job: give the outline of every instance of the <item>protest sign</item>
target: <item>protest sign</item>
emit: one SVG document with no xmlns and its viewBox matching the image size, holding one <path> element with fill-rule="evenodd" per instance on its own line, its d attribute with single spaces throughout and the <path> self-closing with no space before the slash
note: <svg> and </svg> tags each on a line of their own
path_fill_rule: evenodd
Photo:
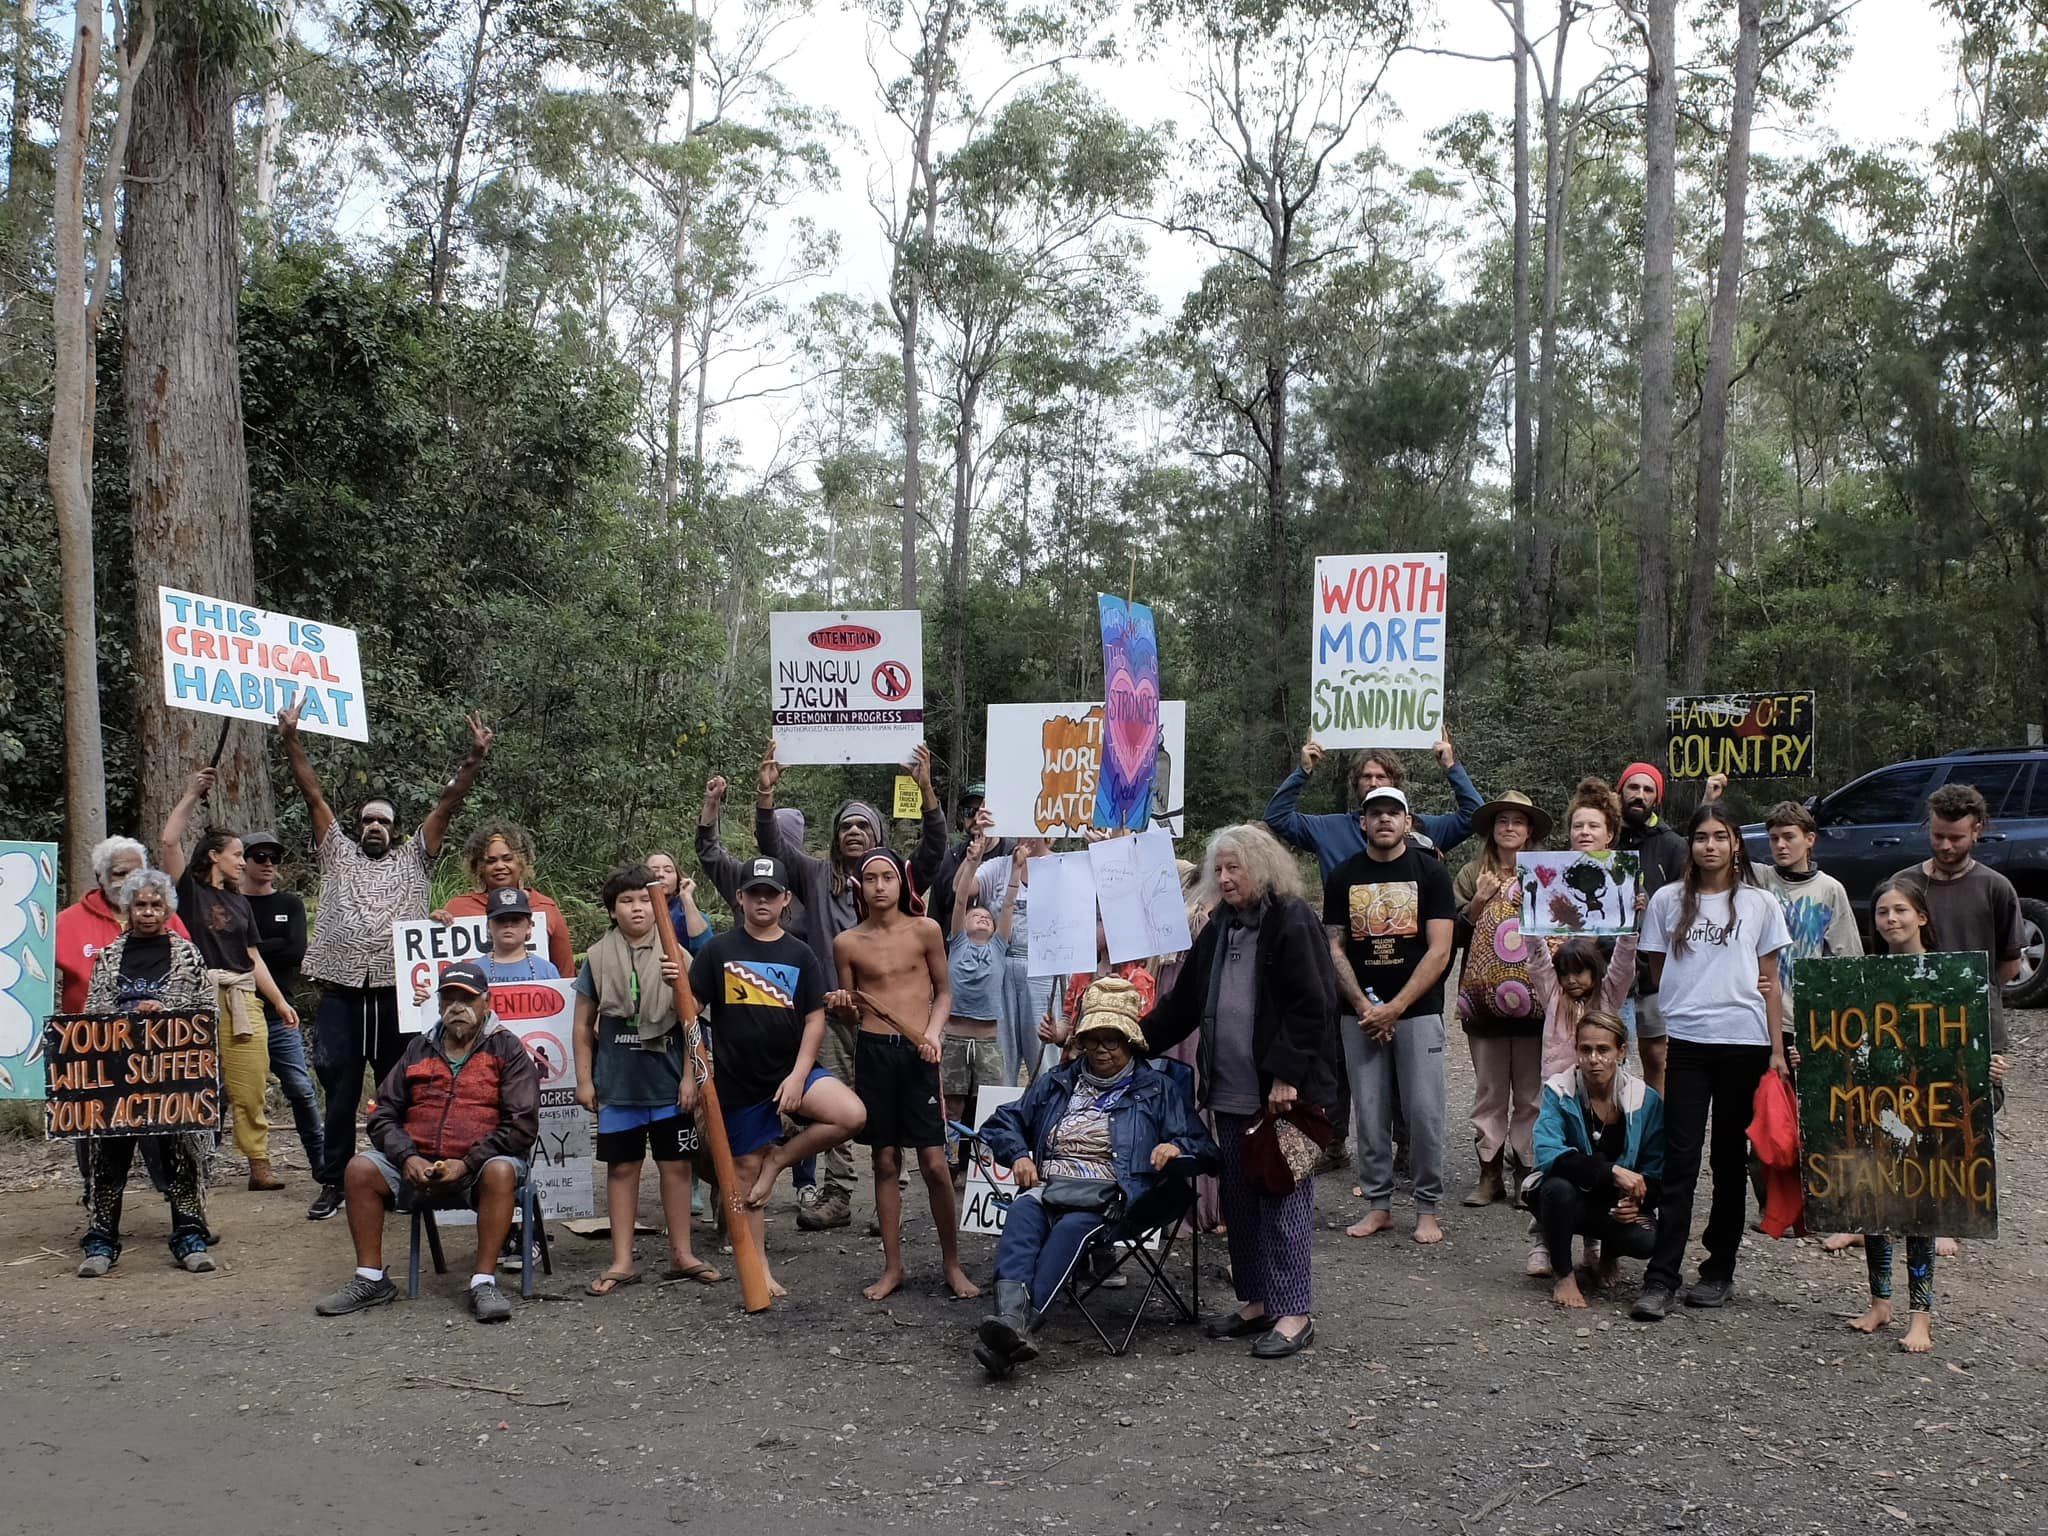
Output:
<svg viewBox="0 0 2048 1536">
<path fill-rule="evenodd" d="M 441 968 L 458 960 L 479 960 L 491 952 L 486 916 L 457 917 L 446 923 L 430 920 L 402 920 L 392 924 L 392 950 L 401 1032 L 418 1034 L 431 1026 L 439 1016 L 433 994 Z M 535 911 L 526 953 L 546 955 L 548 930 L 545 913 Z M 417 1004 L 413 997 L 421 987 L 426 987 L 427 996 Z"/>
<path fill-rule="evenodd" d="M 894 779 L 892 817 L 898 820 L 920 820 L 923 813 L 922 790 L 916 779 L 908 775 L 899 775 Z"/>
<path fill-rule="evenodd" d="M 57 845 L 53 843 L 0 841 L 0 1100 L 43 1098 L 42 1021 L 56 1009 L 55 919 Z"/>
<path fill-rule="evenodd" d="M 1094 701 L 1065 703 L 990 705 L 987 717 L 984 803 L 994 817 L 998 837 L 1078 836 L 1094 824 L 1096 791 L 1101 768 L 1104 705 Z M 1151 790 L 1151 824 L 1179 837 L 1184 822 L 1186 702 L 1168 699 L 1160 703 L 1161 744 L 1157 752 Z"/>
<path fill-rule="evenodd" d="M 1016 1189 L 1009 1168 L 998 1166 L 978 1141 L 975 1145 L 961 1194 L 959 1226 L 960 1232 L 1000 1236 Z M 995 1110 L 1022 1097 L 1022 1088 L 981 1086 L 979 1090 L 972 1123 L 978 1132 Z"/>
<path fill-rule="evenodd" d="M 1311 689 L 1311 737 L 1325 748 L 1371 746 L 1428 747 L 1442 734 L 1447 596 L 1447 557 L 1437 554 L 1336 556 L 1317 557 Z"/>
<path fill-rule="evenodd" d="M 52 1014 L 44 1029 L 46 1135 L 54 1139 L 212 1131 L 222 1128 L 216 1017 L 212 1010 Z"/>
<path fill-rule="evenodd" d="M 1148 831 L 1132 836 L 1113 838 L 1091 845 L 1088 851 L 1110 962 L 1118 964 L 1183 952 L 1193 943 L 1171 837 L 1163 831 Z"/>
<path fill-rule="evenodd" d="M 531 1174 L 547 1216 L 578 1217 L 594 1214 L 594 1154 L 591 1117 L 576 1103 L 577 1074 L 573 1043 L 575 1000 L 573 980 L 498 984 L 491 988 L 491 1007 L 498 1020 L 517 1034 L 540 1070 L 540 1135 L 530 1162 Z"/>
<path fill-rule="evenodd" d="M 922 618 L 917 610 L 855 612 L 780 612 L 770 614 L 772 723 L 781 761 L 786 764 L 903 763 L 924 736 Z"/>
<path fill-rule="evenodd" d="M 1997 1236 L 1997 1200 L 1989 1039 L 1989 957 L 1982 953 L 1947 953 L 1918 956 L 1821 957 L 1798 962 L 1794 1038 L 1801 1057 L 1797 1074 L 1807 1223 L 1816 1230 L 1975 1238 Z"/>
<path fill-rule="evenodd" d="M 1149 606 L 1098 593 L 1098 604 L 1104 659 L 1105 695 L 1102 750 L 1093 823 L 1098 830 L 1142 830 L 1150 824 L 1156 803 L 1151 792 L 1161 738 L 1159 660 L 1153 612 Z"/>
<path fill-rule="evenodd" d="M 1667 775 L 1672 779 L 1702 779 L 1724 773 L 1732 780 L 1813 776 L 1816 772 L 1814 694 L 1810 691 L 1774 692 L 1667 698 Z"/>
<path fill-rule="evenodd" d="M 166 703 L 175 707 L 264 724 L 273 723 L 279 711 L 298 703 L 301 729 L 363 742 L 369 739 L 356 633 L 351 630 L 161 586 L 157 589 Z"/>
<path fill-rule="evenodd" d="M 1636 902 L 1640 876 L 1640 855 L 1632 851 L 1600 851 L 1596 852 L 1528 853 L 1517 854 L 1517 875 L 1522 891 L 1520 930 L 1524 935 L 1617 936 L 1637 931 Z"/>
<path fill-rule="evenodd" d="M 1027 974 L 1032 977 L 1058 976 L 1076 972 L 1093 972 L 1096 964 L 1096 896 L 1090 854 L 1086 850 L 1028 860 L 1030 890 Z"/>
</svg>

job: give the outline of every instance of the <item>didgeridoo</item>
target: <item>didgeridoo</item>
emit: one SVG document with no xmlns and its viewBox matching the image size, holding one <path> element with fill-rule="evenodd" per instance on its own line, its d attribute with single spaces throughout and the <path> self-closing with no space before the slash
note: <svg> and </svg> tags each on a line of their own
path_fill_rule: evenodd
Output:
<svg viewBox="0 0 2048 1536">
<path fill-rule="evenodd" d="M 684 1070 L 696 1070 L 701 1074 L 696 1122 L 710 1152 L 726 1214 L 744 1310 L 750 1314 L 769 1310 L 772 1300 L 765 1254 L 754 1233 L 739 1183 L 708 1058 L 699 1039 Z M 657 885 L 649 887 L 665 957 L 677 966 L 673 988 L 679 1028 L 687 1030 L 697 1019 L 697 1005 L 689 983 L 687 958 L 682 952 L 663 890 Z"/>
</svg>

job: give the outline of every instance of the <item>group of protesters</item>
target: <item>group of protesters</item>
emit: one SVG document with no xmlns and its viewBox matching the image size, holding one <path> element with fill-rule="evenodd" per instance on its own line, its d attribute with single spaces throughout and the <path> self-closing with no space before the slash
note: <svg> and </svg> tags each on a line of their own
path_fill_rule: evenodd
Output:
<svg viewBox="0 0 2048 1536">
<path fill-rule="evenodd" d="M 214 776 L 199 770 L 150 849 L 117 837 L 93 850 L 96 887 L 58 917 L 63 1010 L 216 1009 L 223 1088 L 252 1191 L 285 1187 L 269 1155 L 266 1080 L 277 1077 L 317 1187 L 309 1220 L 347 1213 L 356 1270 L 316 1311 L 343 1316 L 396 1299 L 381 1251 L 388 1209 L 463 1204 L 478 1214 L 467 1305 L 481 1323 L 512 1316 L 495 1280 L 539 1133 L 540 1070 L 489 1004 L 493 984 L 574 978 L 576 1085 L 604 1165 L 611 1252 L 592 1297 L 641 1282 L 633 1250 L 644 1161 L 654 1160 L 668 1237 L 666 1279 L 717 1285 L 726 1277 L 692 1250 L 692 1211 L 707 1215 L 699 1115 L 707 1054 L 752 1241 L 785 1173 L 803 1231 L 847 1226 L 856 1186 L 850 1145 L 869 1148 L 882 1270 L 863 1294 L 878 1301 L 903 1286 L 902 1196 L 908 1148 L 925 1187 L 947 1290 L 977 1296 L 957 1244 L 962 1132 L 981 1088 L 1023 1089 L 972 1133 L 1013 1186 L 993 1266 L 993 1308 L 974 1331 L 973 1353 L 997 1377 L 1036 1356 L 1038 1326 L 1082 1268 L 1107 1262 L 1124 1213 L 1174 1191 L 1173 1212 L 1225 1233 L 1237 1305 L 1206 1328 L 1274 1360 L 1312 1344 L 1315 1181 L 1355 1154 L 1356 1240 L 1392 1233 L 1397 1180 L 1409 1187 L 1416 1244 L 1444 1239 L 1448 974 L 1461 953 L 1454 1007 L 1472 1059 L 1476 1182 L 1462 1204 L 1518 1209 L 1530 1240 L 1525 1270 L 1575 1310 L 1628 1259 L 1648 1261 L 1630 1316 L 1660 1322 L 1677 1302 L 1703 1161 L 1709 1182 L 1703 1258 L 1683 1303 L 1713 1309 L 1728 1300 L 1746 1224 L 1750 1109 L 1760 1081 L 1796 1070 L 1790 998 L 1800 960 L 1862 951 L 1847 893 L 1814 864 L 1815 819 L 1791 801 L 1766 816 L 1772 862 L 1753 864 L 1716 780 L 1681 830 L 1666 820 L 1664 774 L 1648 762 L 1580 782 L 1562 815 L 1569 850 L 1634 852 L 1640 869 L 1636 931 L 1610 940 L 1524 936 L 1516 858 L 1549 841 L 1559 821 L 1519 790 L 1482 796 L 1444 736 L 1435 747 L 1455 808 L 1434 816 L 1411 809 L 1401 755 L 1369 749 L 1350 760 L 1347 811 L 1305 816 L 1298 802 L 1329 754 L 1311 741 L 1259 822 L 1221 827 L 1181 873 L 1193 939 L 1187 952 L 1113 966 L 1098 928 L 1098 967 L 1064 982 L 1029 971 L 1030 871 L 1046 840 L 999 838 L 972 785 L 955 840 L 921 746 L 908 766 L 922 799 L 914 846 L 900 854 L 876 805 L 844 801 L 812 853 L 801 813 L 776 804 L 782 769 L 773 743 L 755 771 L 754 856 L 728 853 L 720 829 L 727 779 L 706 784 L 694 848 L 696 868 L 734 916 L 718 931 L 674 853 L 654 849 L 604 882 L 609 926 L 578 963 L 562 908 L 533 885 L 533 841 L 509 821 L 478 826 L 464 852 L 476 887 L 430 912 L 431 870 L 493 743 L 481 718 L 468 718 L 469 749 L 436 803 L 408 837 L 392 800 L 366 799 L 346 826 L 329 806 L 288 709 L 278 734 L 309 816 L 319 887 L 315 917 L 278 881 L 285 845 L 273 831 L 197 828 Z M 1932 854 L 1879 888 L 1874 930 L 1892 952 L 1986 951 L 2000 983 L 2017 974 L 2021 928 L 2013 887 L 1971 855 L 1988 815 L 1975 789 L 1949 784 L 1929 801 Z M 214 1268 L 204 1186 L 209 1138 L 188 1134 L 81 1141 L 87 1219 L 81 1277 L 104 1276 L 121 1257 L 121 1208 L 135 1144 L 170 1210 L 172 1259 L 194 1273 Z M 439 971 L 429 1029 L 405 1033 L 391 925 L 427 917 L 485 919 L 489 951 Z M 1930 1348 L 1935 1242 L 1908 1237 L 1909 1350 Z M 1891 1323 L 1891 1234 L 1866 1233 L 1870 1332 Z M 1313 854 L 1322 872 L 1318 914 L 1291 849 Z M 1992 987 L 1993 1082 L 2005 1073 L 2003 1018 Z M 302 979 L 320 992 L 310 1021 L 291 1002 Z M 1445 856 L 1470 838 L 1480 846 L 1454 877 Z M 375 1098 L 356 1151 L 366 1070 Z"/>
</svg>

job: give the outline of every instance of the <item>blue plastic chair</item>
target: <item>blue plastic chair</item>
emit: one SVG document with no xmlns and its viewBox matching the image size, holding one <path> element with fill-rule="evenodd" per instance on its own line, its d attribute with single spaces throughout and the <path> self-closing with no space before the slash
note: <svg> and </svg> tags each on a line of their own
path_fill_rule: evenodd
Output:
<svg viewBox="0 0 2048 1536">
<path fill-rule="evenodd" d="M 515 1196 L 520 1214 L 521 1268 L 520 1295 L 526 1299 L 532 1298 L 536 1260 L 544 1274 L 552 1275 L 551 1254 L 538 1192 L 530 1176 L 520 1184 Z M 444 1274 L 448 1271 L 432 1204 L 422 1202 L 412 1205 L 407 1290 L 407 1299 L 417 1299 L 420 1289 L 421 1238 L 424 1233 L 435 1273 Z"/>
</svg>

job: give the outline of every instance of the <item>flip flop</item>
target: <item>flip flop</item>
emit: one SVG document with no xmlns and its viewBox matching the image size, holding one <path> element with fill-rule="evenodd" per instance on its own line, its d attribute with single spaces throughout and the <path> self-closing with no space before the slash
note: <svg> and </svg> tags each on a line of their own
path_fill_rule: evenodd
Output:
<svg viewBox="0 0 2048 1536">
<path fill-rule="evenodd" d="M 707 1286 L 719 1283 L 725 1278 L 720 1271 L 703 1261 L 698 1261 L 688 1268 L 670 1267 L 664 1275 L 664 1282 L 691 1281 Z"/>
<path fill-rule="evenodd" d="M 642 1284 L 642 1276 L 636 1271 L 621 1275 L 608 1271 L 588 1284 L 586 1289 L 588 1294 L 594 1297 L 602 1297 L 610 1295 L 617 1289 Z"/>
</svg>

